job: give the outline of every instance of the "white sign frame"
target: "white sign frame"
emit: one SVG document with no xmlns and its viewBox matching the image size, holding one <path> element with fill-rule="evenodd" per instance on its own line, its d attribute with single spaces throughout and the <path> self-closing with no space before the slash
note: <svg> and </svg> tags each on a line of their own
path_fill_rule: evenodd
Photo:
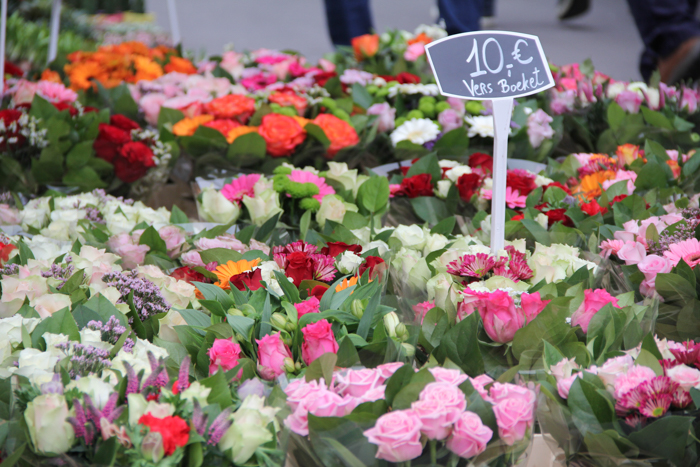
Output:
<svg viewBox="0 0 700 467">
<path fill-rule="evenodd" d="M 50 21 L 50 36 L 47 60 L 47 65 L 56 59 L 58 50 L 58 43 L 60 28 L 60 17 L 62 4 L 62 0 L 53 0 L 52 5 Z"/>
<path fill-rule="evenodd" d="M 508 31 L 485 30 L 463 33 L 450 36 L 434 41 L 425 46 L 426 54 L 437 83 L 439 91 L 442 95 L 466 100 L 491 100 L 493 109 L 494 129 L 494 138 L 491 211 L 491 251 L 494 256 L 498 256 L 499 251 L 503 250 L 505 243 L 505 227 L 508 139 L 510 132 L 510 125 L 515 98 L 527 96 L 553 87 L 555 83 L 539 38 L 533 35 Z M 513 36 L 534 41 L 543 64 L 547 82 L 536 89 L 511 95 L 489 98 L 484 98 L 477 96 L 467 96 L 444 92 L 430 53 L 430 48 L 445 41 L 449 41 L 463 37 L 474 37 L 476 47 L 476 37 L 483 36 L 489 37 L 488 34 Z M 501 49 L 501 57 L 503 60 L 503 53 Z M 470 55 L 467 61 L 472 60 Z"/>
<path fill-rule="evenodd" d="M 180 27 L 179 22 L 175 0 L 167 0 L 170 26 L 170 34 L 173 41 L 173 45 L 176 46 L 181 43 Z"/>
<path fill-rule="evenodd" d="M 4 96 L 5 82 L 5 63 L 6 41 L 6 30 L 8 6 L 8 0 L 0 0 L 0 95 Z"/>
</svg>

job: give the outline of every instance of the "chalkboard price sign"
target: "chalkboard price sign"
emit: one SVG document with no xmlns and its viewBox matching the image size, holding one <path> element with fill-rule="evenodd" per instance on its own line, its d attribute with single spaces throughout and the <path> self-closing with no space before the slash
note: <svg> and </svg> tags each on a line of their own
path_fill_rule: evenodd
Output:
<svg viewBox="0 0 700 467">
<path fill-rule="evenodd" d="M 519 97 L 539 92 L 555 85 L 538 37 L 520 33 L 497 31 L 480 31 L 449 36 L 426 45 L 426 52 L 436 78 L 441 94 L 465 99 L 488 100 Z"/>
<path fill-rule="evenodd" d="M 512 32 L 498 31 L 479 31 L 449 36 L 426 45 L 425 49 L 441 94 L 447 96 L 473 100 L 488 100 L 492 101 L 494 132 L 493 173 L 491 212 L 491 250 L 494 255 L 498 256 L 504 246 L 505 232 L 507 166 L 507 149 L 514 98 L 536 93 L 555 85 L 539 40 L 536 36 Z"/>
</svg>

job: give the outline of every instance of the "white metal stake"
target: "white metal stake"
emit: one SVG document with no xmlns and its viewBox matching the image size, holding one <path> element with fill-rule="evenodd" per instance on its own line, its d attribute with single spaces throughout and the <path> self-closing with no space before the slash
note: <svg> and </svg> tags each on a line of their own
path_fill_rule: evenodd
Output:
<svg viewBox="0 0 700 467">
<path fill-rule="evenodd" d="M 506 198 L 507 160 L 507 151 L 513 105 L 513 98 L 506 98 L 492 101 L 494 124 L 494 146 L 493 169 L 492 199 L 491 208 L 491 248 L 492 254 L 497 255 L 498 251 L 504 248 L 505 226 Z"/>
<path fill-rule="evenodd" d="M 4 96 L 5 72 L 5 62 L 6 40 L 6 26 L 7 20 L 8 0 L 0 0 L 0 73 L 0 96 Z"/>
<path fill-rule="evenodd" d="M 180 31 L 177 12 L 176 7 L 175 0 L 168 0 L 168 6 L 170 25 L 170 31 L 174 45 L 177 45 L 181 43 Z"/>
<path fill-rule="evenodd" d="M 48 53 L 48 63 L 50 63 L 56 59 L 57 54 L 60 25 L 61 4 L 61 0 L 53 0 L 52 5 L 50 24 L 50 39 Z"/>
</svg>

